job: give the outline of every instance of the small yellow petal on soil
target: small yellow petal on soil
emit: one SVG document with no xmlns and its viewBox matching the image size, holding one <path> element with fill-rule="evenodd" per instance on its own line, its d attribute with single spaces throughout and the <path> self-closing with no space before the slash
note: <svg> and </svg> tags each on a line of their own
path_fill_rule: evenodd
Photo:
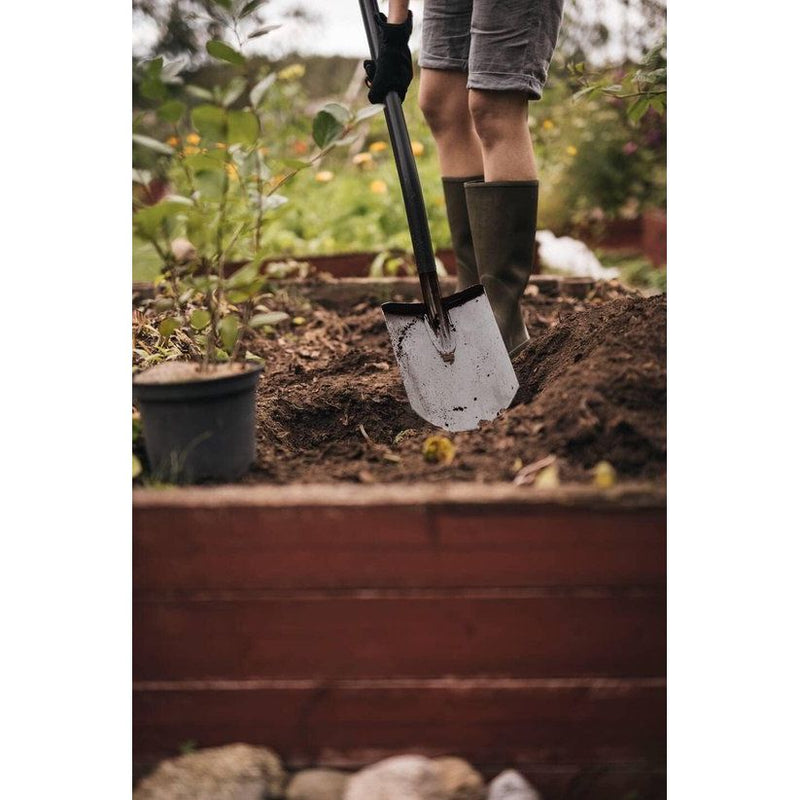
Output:
<svg viewBox="0 0 800 800">
<path fill-rule="evenodd" d="M 316 173 L 315 177 L 315 181 L 323 183 L 331 181 L 334 177 L 334 173 L 327 170 L 323 170 Z"/>
<path fill-rule="evenodd" d="M 570 156 L 574 156 L 577 155 L 578 151 L 576 147 L 572 145 L 568 145 L 566 149 L 566 153 Z"/>
<path fill-rule="evenodd" d="M 606 461 L 600 461 L 594 468 L 594 485 L 599 488 L 604 489 L 610 488 L 616 484 L 617 478 L 616 471 L 610 462 Z"/>
<path fill-rule="evenodd" d="M 305 325 L 307 321 L 305 317 L 300 316 L 296 316 L 291 320 L 292 324 L 296 326 L 300 326 Z"/>
<path fill-rule="evenodd" d="M 552 489 L 556 488 L 560 485 L 559 472 L 556 464 L 552 464 L 544 468 L 537 474 L 532 485 L 538 489 Z"/>
<path fill-rule="evenodd" d="M 375 180 L 370 183 L 370 192 L 377 194 L 386 194 L 388 190 L 387 184 L 382 180 Z"/>
<path fill-rule="evenodd" d="M 369 149 L 370 153 L 376 153 L 381 152 L 387 149 L 388 145 L 385 141 L 377 141 L 370 144 Z"/>
<path fill-rule="evenodd" d="M 433 463 L 448 465 L 452 463 L 455 457 L 456 449 L 451 440 L 444 436 L 440 435 L 435 435 L 427 438 L 423 444 L 422 452 L 426 461 Z"/>
<path fill-rule="evenodd" d="M 195 133 L 191 133 L 187 135 L 186 140 L 189 144 L 194 145 L 199 144 L 200 140 L 200 136 Z"/>
<path fill-rule="evenodd" d="M 416 156 L 421 156 L 424 152 L 425 149 L 423 143 L 415 140 L 411 144 L 412 153 Z"/>
</svg>

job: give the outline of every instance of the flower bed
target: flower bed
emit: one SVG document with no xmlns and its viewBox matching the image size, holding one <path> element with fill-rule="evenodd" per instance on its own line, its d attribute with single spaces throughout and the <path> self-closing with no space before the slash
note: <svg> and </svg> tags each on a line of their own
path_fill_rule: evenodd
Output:
<svg viewBox="0 0 800 800">
<path fill-rule="evenodd" d="M 532 344 L 516 361 L 521 387 L 516 404 L 491 426 L 451 436 L 452 460 L 427 461 L 423 443 L 435 432 L 412 414 L 406 402 L 376 302 L 414 292 L 412 280 L 389 282 L 309 282 L 276 287 L 270 300 L 300 322 L 265 337 L 248 334 L 247 349 L 267 359 L 258 397 L 258 461 L 240 486 L 136 489 L 134 493 L 134 748 L 139 763 L 172 753 L 189 740 L 205 747 L 239 740 L 273 747 L 292 769 L 314 764 L 352 768 L 396 752 L 462 755 L 487 773 L 515 765 L 550 798 L 580 790 L 599 798 L 663 788 L 665 752 L 665 419 L 664 298 L 642 298 L 611 283 L 591 288 L 585 298 L 566 297 L 548 282 L 532 282 L 524 303 Z M 609 462 L 613 471 L 597 471 L 597 462 Z"/>
</svg>

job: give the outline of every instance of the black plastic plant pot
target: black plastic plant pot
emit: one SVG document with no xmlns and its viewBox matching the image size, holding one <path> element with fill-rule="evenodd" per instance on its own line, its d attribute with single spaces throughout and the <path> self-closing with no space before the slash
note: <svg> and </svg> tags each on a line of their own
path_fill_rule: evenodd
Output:
<svg viewBox="0 0 800 800">
<path fill-rule="evenodd" d="M 212 376 L 183 380 L 158 380 L 154 378 L 159 366 L 134 377 L 133 396 L 141 414 L 146 451 L 153 479 L 172 483 L 195 483 L 203 481 L 234 481 L 241 477 L 255 460 L 255 390 L 263 365 L 248 364 L 243 369 L 216 375 L 212 366 Z"/>
</svg>

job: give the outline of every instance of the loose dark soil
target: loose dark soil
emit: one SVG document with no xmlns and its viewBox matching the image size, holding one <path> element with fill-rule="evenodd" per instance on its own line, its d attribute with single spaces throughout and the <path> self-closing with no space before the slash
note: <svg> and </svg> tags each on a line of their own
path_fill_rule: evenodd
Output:
<svg viewBox="0 0 800 800">
<path fill-rule="evenodd" d="M 663 480 L 666 464 L 666 297 L 643 298 L 613 283 L 601 285 L 585 299 L 531 295 L 523 300 L 531 341 L 514 361 L 521 387 L 512 407 L 499 418 L 475 431 L 448 435 L 455 446 L 455 457 L 449 465 L 426 462 L 422 445 L 428 436 L 444 433 L 423 422 L 408 406 L 379 307 L 364 302 L 343 313 L 313 305 L 298 310 L 297 302 L 285 301 L 288 312 L 304 315 L 307 321 L 276 339 L 250 340 L 248 349 L 267 359 L 257 399 L 258 460 L 245 481 L 278 483 L 348 481 L 375 482 L 468 480 L 511 481 L 522 467 L 554 455 L 561 481 L 591 481 L 595 464 L 610 461 L 621 479 Z"/>
</svg>

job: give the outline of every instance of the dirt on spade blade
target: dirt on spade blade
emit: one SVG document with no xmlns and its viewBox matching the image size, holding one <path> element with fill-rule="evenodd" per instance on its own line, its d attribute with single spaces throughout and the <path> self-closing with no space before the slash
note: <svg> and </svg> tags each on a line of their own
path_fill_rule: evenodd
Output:
<svg viewBox="0 0 800 800">
<path fill-rule="evenodd" d="M 666 470 L 666 296 L 642 297 L 615 284 L 601 284 L 591 296 L 582 300 L 564 297 L 525 296 L 524 309 L 531 340 L 513 362 L 521 385 L 513 406 L 496 420 L 474 431 L 447 435 L 421 420 L 408 405 L 380 309 L 364 302 L 344 314 L 315 305 L 305 307 L 306 323 L 278 339 L 251 341 L 247 347 L 267 360 L 257 399 L 258 459 L 244 482 L 291 483 L 345 481 L 376 482 L 433 481 L 527 481 L 537 470 L 519 471 L 538 462 L 555 463 L 561 481 L 591 482 L 598 462 L 609 461 L 620 479 L 662 481 Z M 445 434 L 454 446 L 451 463 L 427 461 L 422 451 L 427 437 Z"/>
</svg>

